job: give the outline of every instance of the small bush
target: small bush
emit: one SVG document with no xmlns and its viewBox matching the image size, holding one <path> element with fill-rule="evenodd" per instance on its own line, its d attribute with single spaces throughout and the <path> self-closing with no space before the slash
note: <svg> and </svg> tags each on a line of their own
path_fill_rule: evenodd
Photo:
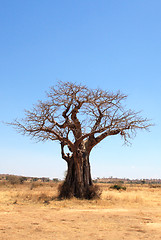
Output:
<svg viewBox="0 0 161 240">
<path fill-rule="evenodd" d="M 27 181 L 27 177 L 19 177 L 19 181 L 21 185 L 22 183 L 23 185 L 24 181 Z"/>
<path fill-rule="evenodd" d="M 11 184 L 13 185 L 18 184 L 23 184 L 26 180 L 27 182 L 27 177 L 12 175 L 8 175 L 4 178 L 6 178 L 6 182 L 7 181 Z"/>
<path fill-rule="evenodd" d="M 31 179 L 33 180 L 31 181 L 35 182 L 39 180 L 39 178 L 35 177 Z"/>
<path fill-rule="evenodd" d="M 56 183 L 60 181 L 59 180 L 58 178 L 53 178 L 53 180 L 52 181 Z"/>
<path fill-rule="evenodd" d="M 151 185 L 152 184 L 148 185 L 151 187 L 149 188 L 161 188 L 161 185 Z"/>
<path fill-rule="evenodd" d="M 21 183 L 20 182 L 20 180 L 18 176 L 11 175 L 7 175 L 9 176 L 6 176 L 6 180 L 10 182 L 9 183 L 13 185 Z"/>
<path fill-rule="evenodd" d="M 110 186 L 110 189 L 119 190 L 126 190 L 126 187 L 118 184 L 113 184 L 115 185 Z"/>
<path fill-rule="evenodd" d="M 51 180 L 49 178 L 43 177 L 41 179 L 42 182 L 49 182 Z"/>
</svg>

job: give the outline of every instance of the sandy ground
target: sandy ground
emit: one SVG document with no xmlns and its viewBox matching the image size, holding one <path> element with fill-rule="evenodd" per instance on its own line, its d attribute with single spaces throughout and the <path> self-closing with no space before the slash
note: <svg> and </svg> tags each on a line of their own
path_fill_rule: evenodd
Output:
<svg viewBox="0 0 161 240">
<path fill-rule="evenodd" d="M 42 205 L 13 204 L 8 206 L 7 204 L 0 207 L 0 240 L 30 240 L 28 239 L 36 240 L 69 240 L 73 239 L 88 240 L 90 239 L 95 240 L 139 240 L 137 239 L 156 240 L 161 239 L 161 208 L 157 207 L 151 208 L 136 208 L 132 209 L 124 208 L 107 208 L 101 209 L 96 207 L 92 209 L 72 208 L 67 207 L 65 208 L 60 208 L 56 206 Z"/>
</svg>

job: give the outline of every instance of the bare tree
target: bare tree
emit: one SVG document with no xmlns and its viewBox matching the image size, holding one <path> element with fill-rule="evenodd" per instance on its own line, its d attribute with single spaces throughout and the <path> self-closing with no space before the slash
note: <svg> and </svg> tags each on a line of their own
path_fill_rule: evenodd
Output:
<svg viewBox="0 0 161 240">
<path fill-rule="evenodd" d="M 136 130 L 141 129 L 148 129 L 151 125 L 148 119 L 140 117 L 140 112 L 135 112 L 131 110 L 126 110 L 122 103 L 127 97 L 127 96 L 119 92 L 115 93 L 110 92 L 99 89 L 90 89 L 85 86 L 74 84 L 70 82 L 59 82 L 57 86 L 51 87 L 50 91 L 47 95 L 47 101 L 39 101 L 38 104 L 33 107 L 32 111 L 25 111 L 26 116 L 27 117 L 19 121 L 15 121 L 10 125 L 14 125 L 21 133 L 28 135 L 41 141 L 51 140 L 54 141 L 59 141 L 61 145 L 61 154 L 63 159 L 67 162 L 68 170 L 65 180 L 60 190 L 60 198 L 69 198 L 73 196 L 80 198 L 86 198 L 90 199 L 96 195 L 91 177 L 89 158 L 91 150 L 106 137 L 113 135 L 121 135 L 125 143 L 136 134 Z"/>
</svg>

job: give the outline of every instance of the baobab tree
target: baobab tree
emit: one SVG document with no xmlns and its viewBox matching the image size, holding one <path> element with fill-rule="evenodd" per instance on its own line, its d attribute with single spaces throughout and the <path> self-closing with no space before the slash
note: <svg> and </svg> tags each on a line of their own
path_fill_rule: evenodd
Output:
<svg viewBox="0 0 161 240">
<path fill-rule="evenodd" d="M 61 146 L 61 153 L 62 157 L 67 163 L 68 168 L 66 177 L 60 189 L 60 198 L 69 198 L 73 196 L 80 198 L 85 198 L 89 199 L 96 196 L 97 194 L 92 181 L 90 167 L 89 157 L 92 149 L 104 139 L 109 136 L 116 135 L 121 135 L 125 143 L 129 142 L 129 139 L 133 137 L 138 129 L 148 129 L 151 125 L 148 119 L 140 116 L 140 112 L 136 112 L 131 110 L 126 110 L 122 103 L 128 97 L 120 92 L 115 93 L 98 89 L 91 89 L 80 84 L 76 84 L 69 82 L 60 82 L 55 86 L 50 88 L 50 90 L 47 94 L 47 101 L 39 101 L 37 105 L 34 105 L 32 111 L 25 111 L 25 118 L 20 120 L 16 120 L 10 124 L 23 134 L 28 135 L 41 141 L 45 141 L 49 140 L 54 141 L 59 141 Z"/>
</svg>

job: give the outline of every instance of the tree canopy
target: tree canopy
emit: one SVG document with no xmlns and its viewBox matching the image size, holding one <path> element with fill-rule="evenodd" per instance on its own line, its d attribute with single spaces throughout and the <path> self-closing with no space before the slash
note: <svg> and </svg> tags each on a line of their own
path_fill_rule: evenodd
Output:
<svg viewBox="0 0 161 240">
<path fill-rule="evenodd" d="M 121 134 L 126 144 L 130 138 L 134 137 L 138 129 L 146 129 L 148 130 L 151 125 L 150 121 L 146 118 L 141 117 L 139 112 L 132 111 L 131 109 L 126 110 L 123 101 L 127 100 L 127 95 L 123 94 L 119 91 L 115 93 L 99 89 L 90 89 L 84 86 L 68 82 L 59 82 L 56 87 L 52 87 L 47 95 L 48 99 L 45 101 L 39 101 L 37 105 L 35 105 L 31 111 L 25 110 L 26 117 L 20 121 L 16 120 L 12 123 L 21 133 L 28 135 L 41 141 L 52 140 L 57 140 L 66 144 L 71 148 L 78 144 L 83 140 L 87 140 L 92 137 L 94 141 L 93 145 L 97 144 L 107 136 Z"/>
</svg>

